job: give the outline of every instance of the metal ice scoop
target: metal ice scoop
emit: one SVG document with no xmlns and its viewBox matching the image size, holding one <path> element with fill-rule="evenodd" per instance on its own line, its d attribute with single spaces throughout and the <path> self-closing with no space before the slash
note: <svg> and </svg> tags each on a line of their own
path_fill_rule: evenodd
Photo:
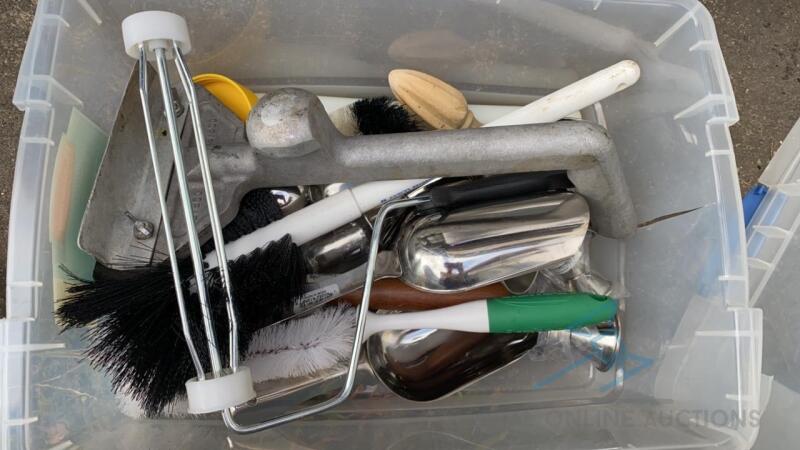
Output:
<svg viewBox="0 0 800 450">
<path fill-rule="evenodd" d="M 531 198 L 501 202 L 477 207 L 460 209 L 443 216 L 438 213 L 412 217 L 404 224 L 395 249 L 382 251 L 377 258 L 375 279 L 388 278 L 400 278 L 407 284 L 424 291 L 439 293 L 464 291 L 484 286 L 567 260 L 579 250 L 587 233 L 589 222 L 589 207 L 581 195 L 570 193 L 559 193 Z M 295 313 L 300 313 L 362 287 L 367 266 L 363 264 L 344 273 L 316 275 L 309 281 L 306 294 L 295 303 Z M 368 237 L 364 228 L 353 226 L 334 234 L 306 249 L 306 256 L 312 268 L 330 267 L 330 253 L 349 254 L 351 258 L 338 257 L 332 260 L 351 261 L 353 254 L 364 251 Z"/>
</svg>

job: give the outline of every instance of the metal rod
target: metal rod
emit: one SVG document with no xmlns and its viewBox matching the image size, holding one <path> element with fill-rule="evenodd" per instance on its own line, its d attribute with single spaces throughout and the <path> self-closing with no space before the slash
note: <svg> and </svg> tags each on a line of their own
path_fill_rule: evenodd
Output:
<svg viewBox="0 0 800 450">
<path fill-rule="evenodd" d="M 139 48 L 140 55 L 138 63 L 139 77 L 139 91 L 143 110 L 145 126 L 152 165 L 155 173 L 155 181 L 158 198 L 163 219 L 163 224 L 169 255 L 171 270 L 172 271 L 182 330 L 194 366 L 199 380 L 205 379 L 205 374 L 196 349 L 191 336 L 183 293 L 181 277 L 177 263 L 178 259 L 175 246 L 165 198 L 165 191 L 161 179 L 155 137 L 150 114 L 146 51 L 142 44 Z"/>
<path fill-rule="evenodd" d="M 183 59 L 182 53 L 178 45 L 173 40 L 173 50 L 178 73 L 188 97 L 190 111 L 202 176 L 203 184 L 216 252 L 219 270 L 222 276 L 222 282 L 226 295 L 226 307 L 228 318 L 229 362 L 231 369 L 235 372 L 238 367 L 238 324 L 233 303 L 232 285 L 225 250 L 225 244 L 215 196 L 204 133 L 201 120 L 196 92 L 189 70 Z"/>
<path fill-rule="evenodd" d="M 375 221 L 374 229 L 370 243 L 370 251 L 367 266 L 367 271 L 354 339 L 352 352 L 344 385 L 342 389 L 337 396 L 319 404 L 260 423 L 251 425 L 243 425 L 236 422 L 230 409 L 223 410 L 223 419 L 227 427 L 235 432 L 245 434 L 261 431 L 328 410 L 338 405 L 347 399 L 352 392 L 355 382 L 367 315 L 372 284 L 374 276 L 376 261 L 380 244 L 382 227 L 387 216 L 391 211 L 405 208 L 428 202 L 431 198 L 424 196 L 410 199 L 401 199 L 388 202 L 381 207 Z"/>
<path fill-rule="evenodd" d="M 177 127 L 169 76 L 166 66 L 165 48 L 155 48 L 155 54 L 168 128 L 174 158 L 175 174 L 178 182 L 183 212 L 188 234 L 192 261 L 197 289 L 213 373 L 217 377 L 222 369 L 219 353 L 210 310 L 203 265 L 203 259 L 192 207 L 180 141 Z M 164 222 L 168 221 L 170 217 L 164 217 Z"/>
</svg>

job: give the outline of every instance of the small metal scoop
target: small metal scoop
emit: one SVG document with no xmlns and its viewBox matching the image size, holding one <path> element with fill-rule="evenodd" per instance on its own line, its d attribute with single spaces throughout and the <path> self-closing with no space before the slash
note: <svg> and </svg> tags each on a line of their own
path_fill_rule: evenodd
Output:
<svg viewBox="0 0 800 450">
<path fill-rule="evenodd" d="M 508 201 L 454 211 L 444 216 L 438 213 L 410 217 L 404 225 L 395 250 L 385 250 L 377 255 L 375 279 L 398 277 L 406 283 L 420 290 L 437 293 L 464 291 L 484 286 L 561 262 L 570 258 L 579 250 L 587 233 L 589 222 L 589 207 L 581 195 L 570 193 L 559 193 L 532 198 Z M 331 261 L 351 261 L 365 251 L 367 236 L 364 228 L 353 225 L 313 244 L 304 252 L 313 269 L 331 268 Z M 366 265 L 362 264 L 343 273 L 316 275 L 309 280 L 306 293 L 295 304 L 295 313 L 301 313 L 363 287 Z M 335 253 L 338 258 L 329 258 Z"/>
<path fill-rule="evenodd" d="M 366 343 L 366 357 L 373 374 L 393 392 L 404 398 L 416 401 L 432 401 L 446 396 L 481 379 L 519 359 L 538 343 L 538 333 L 502 335 L 467 333 L 433 329 L 412 329 L 410 330 L 387 331 L 371 336 Z"/>
<path fill-rule="evenodd" d="M 387 331 L 370 336 L 366 344 L 366 357 L 375 376 L 393 392 L 402 397 L 417 401 L 430 401 L 442 398 L 482 379 L 519 359 L 537 344 L 539 334 L 521 334 L 505 335 L 468 333 L 429 329 Z M 607 371 L 614 365 L 620 342 L 620 329 L 617 321 L 574 330 L 553 331 L 546 334 L 567 335 L 570 347 L 595 365 L 598 370 Z M 554 336 L 544 340 L 558 342 L 558 337 Z"/>
</svg>

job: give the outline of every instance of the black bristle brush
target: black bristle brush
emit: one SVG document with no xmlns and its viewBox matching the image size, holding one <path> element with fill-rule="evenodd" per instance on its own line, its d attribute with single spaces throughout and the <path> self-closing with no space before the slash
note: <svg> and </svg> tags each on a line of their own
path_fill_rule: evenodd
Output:
<svg viewBox="0 0 800 450">
<path fill-rule="evenodd" d="M 128 286 L 120 286 L 118 282 L 124 280 L 141 280 L 142 288 L 160 285 L 164 280 L 153 278 L 154 274 L 165 272 L 166 278 L 171 279 L 168 260 L 152 265 L 139 260 L 112 266 L 96 264 L 93 275 L 94 280 L 83 280 L 73 275 L 67 266 L 61 268 L 75 283 L 67 292 L 73 295 L 60 300 L 56 314 L 66 328 L 83 327 L 116 310 L 119 306 L 102 294 L 116 285 L 119 292 L 129 292 Z M 231 222 L 223 228 L 223 237 L 225 242 L 231 242 L 257 229 L 282 218 L 283 214 L 276 199 L 269 189 L 261 188 L 248 192 L 242 199 L 237 214 Z M 209 241 L 201 247 L 204 255 L 214 249 L 213 242 Z M 75 298 L 79 294 L 82 299 Z M 95 291 L 99 295 L 92 295 Z M 131 291 L 131 296 L 136 293 Z"/>
<path fill-rule="evenodd" d="M 241 237 L 282 218 L 283 214 L 276 198 L 269 188 L 261 188 L 250 191 L 242 198 L 238 212 L 232 221 L 223 227 L 223 240 L 227 243 L 235 240 Z M 208 253 L 214 249 L 213 240 L 207 242 L 201 247 L 204 254 Z"/>
<path fill-rule="evenodd" d="M 158 300 L 175 304 L 176 300 L 169 264 L 164 263 L 153 267 L 142 268 L 128 279 L 105 278 L 72 287 L 71 297 L 62 302 L 57 315 L 66 323 L 75 326 L 92 325 L 103 330 L 94 332 L 96 341 L 90 344 L 94 352 L 90 356 L 100 369 L 109 371 L 115 379 L 115 389 L 147 405 L 146 414 L 152 415 L 182 392 L 182 380 L 163 380 L 154 375 L 177 378 L 179 364 L 162 355 L 167 347 L 153 347 L 151 335 L 170 332 L 178 337 L 179 315 L 158 316 L 158 326 L 153 322 L 142 328 L 134 317 L 152 321 L 151 311 L 136 311 L 151 308 L 149 302 Z M 381 204 L 381 200 L 417 187 L 418 180 L 366 183 L 323 199 L 225 245 L 227 257 L 234 262 L 232 286 L 239 310 L 239 322 L 254 320 L 254 327 L 272 322 L 274 317 L 281 317 L 294 306 L 294 297 L 300 294 L 305 280 L 305 265 L 297 247 L 352 221 Z M 210 294 L 215 308 L 220 308 L 224 299 L 214 279 L 216 270 L 207 271 L 211 280 Z M 242 305 L 252 300 L 269 306 L 268 311 L 251 315 L 242 310 Z M 74 320 L 74 308 L 95 308 L 99 314 L 92 314 L 94 321 Z M 217 264 L 216 251 L 204 256 L 203 262 L 213 269 Z M 189 291 L 188 303 L 195 301 L 189 288 L 192 278 L 181 272 L 185 290 Z M 282 237 L 291 235 L 288 254 L 281 255 Z M 170 370 L 155 369 L 160 358 L 167 358 Z M 120 312 L 107 301 L 120 302 L 119 307 L 130 311 L 130 315 Z M 124 355 L 128 351 L 137 353 L 130 363 Z M 106 342 L 117 344 L 104 346 L 100 341 L 107 333 Z M 189 358 L 185 349 L 178 356 Z M 224 319 L 217 324 L 228 323 Z"/>
<path fill-rule="evenodd" d="M 371 135 L 410 132 L 420 131 L 424 129 L 420 120 L 401 103 L 390 97 L 363 98 L 351 104 L 333 111 L 330 115 L 332 121 L 339 131 L 346 135 L 352 136 L 357 135 Z"/>
<path fill-rule="evenodd" d="M 75 283 L 68 289 L 69 297 L 60 301 L 56 315 L 66 328 L 91 326 L 87 333 L 90 343 L 86 355 L 94 367 L 110 374 L 115 391 L 129 395 L 140 404 L 148 416 L 157 415 L 163 408 L 185 392 L 184 382 L 196 375 L 183 335 L 169 262 L 165 261 L 156 265 L 111 271 L 115 276 L 103 276 L 93 280 L 81 280 L 73 277 Z M 255 331 L 275 321 L 275 304 L 288 303 L 302 291 L 307 269 L 298 248 L 288 236 L 239 257 L 229 264 L 239 328 L 239 348 L 245 351 Z M 227 228 L 227 238 L 260 228 L 282 215 L 273 196 L 261 192 L 244 197 L 239 215 Z M 206 280 L 222 364 L 228 364 L 227 319 L 224 292 L 218 270 L 207 270 Z M 206 370 L 210 367 L 198 298 L 192 287 L 193 277 L 185 277 L 183 290 L 193 340 Z M 181 274 L 191 273 L 189 260 L 179 263 Z"/>
<path fill-rule="evenodd" d="M 395 99 L 387 96 L 369 98 L 363 98 L 330 113 L 331 120 L 340 132 L 348 136 L 363 135 L 373 135 L 424 131 L 424 123 L 416 115 Z M 397 211 L 387 219 L 386 230 L 382 242 L 382 248 L 389 247 L 400 223 L 407 212 Z"/>
</svg>

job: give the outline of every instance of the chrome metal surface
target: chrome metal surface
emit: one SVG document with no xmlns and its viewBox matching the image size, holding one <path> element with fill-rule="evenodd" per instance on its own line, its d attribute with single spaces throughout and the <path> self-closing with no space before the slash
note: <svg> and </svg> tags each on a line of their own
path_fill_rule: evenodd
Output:
<svg viewBox="0 0 800 450">
<path fill-rule="evenodd" d="M 306 244 L 301 247 L 305 259 L 312 274 L 337 274 L 346 272 L 364 263 L 367 259 L 369 247 L 369 236 L 371 232 L 371 226 L 363 218 L 350 223 Z"/>
<path fill-rule="evenodd" d="M 434 292 L 447 292 L 462 291 L 483 286 L 560 262 L 571 257 L 580 249 L 589 226 L 589 209 L 587 203 L 579 194 L 562 193 L 459 210 L 442 217 L 435 214 L 411 219 L 404 227 L 397 244 L 404 281 L 422 290 Z"/>
<path fill-rule="evenodd" d="M 391 331 L 374 334 L 365 343 L 365 352 L 358 367 L 359 376 L 379 380 L 398 396 L 414 401 L 431 401 L 451 394 L 514 362 L 537 344 L 537 334 L 489 334 L 467 333 L 447 330 L 421 329 L 419 330 Z M 269 380 L 257 385 L 259 393 L 257 399 L 258 404 L 284 399 L 288 397 L 307 399 L 317 395 L 323 395 L 341 385 L 341 380 L 348 368 L 342 364 L 308 376 Z M 236 411 L 246 411 L 254 408 L 243 405 Z"/>
<path fill-rule="evenodd" d="M 570 331 L 570 343 L 573 348 L 593 362 L 596 368 L 603 372 L 607 371 L 614 366 L 620 350 L 620 346 L 622 338 L 622 329 L 620 316 L 618 315 L 613 322 L 607 322 L 591 327 L 586 327 L 579 329 Z"/>
<path fill-rule="evenodd" d="M 270 191 L 276 199 L 281 210 L 284 216 L 288 215 L 301 209 L 306 205 L 306 200 L 304 195 L 303 195 L 298 187 L 284 187 L 280 188 L 275 188 L 270 190 Z"/>
<path fill-rule="evenodd" d="M 185 225 L 188 232 L 188 238 L 193 270 L 195 278 L 195 288 L 199 298 L 204 330 L 209 351 L 212 369 L 215 376 L 221 372 L 222 366 L 218 351 L 218 346 L 211 316 L 210 305 L 206 287 L 202 253 L 194 217 L 190 193 L 187 181 L 182 149 L 174 111 L 170 106 L 165 110 L 176 178 L 179 185 L 180 199 Z M 165 105 L 172 105 L 171 87 L 166 64 L 165 49 L 159 48 L 155 50 L 157 70 L 159 75 L 159 82 Z M 170 217 L 165 217 L 166 221 Z"/>
<path fill-rule="evenodd" d="M 588 206 L 579 194 L 563 193 L 461 209 L 444 218 L 437 213 L 419 216 L 411 216 L 404 226 L 395 250 L 381 251 L 376 259 L 375 279 L 398 278 L 419 289 L 432 292 L 457 292 L 473 289 L 568 260 L 580 249 L 588 228 L 589 220 Z M 304 253 L 313 267 L 327 268 L 331 273 L 320 273 L 326 270 L 311 270 L 316 273 L 309 277 L 305 294 L 295 302 L 294 314 L 298 314 L 319 306 L 362 287 L 367 265 L 362 264 L 338 274 L 331 263 L 335 254 L 353 254 L 352 262 L 358 262 L 352 249 L 362 249 L 366 241 L 367 229 L 357 226 L 347 226 L 321 238 L 304 247 Z"/>
<path fill-rule="evenodd" d="M 538 334 L 490 334 L 457 332 L 446 330 L 420 329 L 418 330 L 386 331 L 374 335 L 366 341 L 366 355 L 373 372 L 391 391 L 404 398 L 416 401 L 432 401 L 456 392 L 519 359 L 537 343 Z"/>
<path fill-rule="evenodd" d="M 595 294 L 614 297 L 614 285 L 596 273 L 591 269 L 588 254 L 588 246 L 589 238 L 584 241 L 584 248 L 578 252 L 571 258 L 558 265 L 533 273 L 523 275 L 503 281 L 503 283 L 510 293 L 517 295 L 546 292 L 590 292 Z"/>
<path fill-rule="evenodd" d="M 130 220 L 133 226 L 133 234 L 135 239 L 140 240 L 145 240 L 149 239 L 153 237 L 155 228 L 153 224 L 147 221 L 136 218 L 133 214 L 126 210 L 124 213 L 126 217 Z"/>
<path fill-rule="evenodd" d="M 177 89 L 174 86 L 171 90 L 172 94 L 172 106 L 176 116 L 180 116 L 180 115 L 184 114 L 185 110 L 183 104 L 180 99 Z"/>
<path fill-rule="evenodd" d="M 173 42 L 173 53 L 178 74 L 189 101 L 189 110 L 191 116 L 200 168 L 202 173 L 203 191 L 205 195 L 208 214 L 218 261 L 218 271 L 220 272 L 222 285 L 225 291 L 225 300 L 228 324 L 229 365 L 232 371 L 236 371 L 238 367 L 238 323 L 235 312 L 233 291 L 225 248 L 222 226 L 217 205 L 212 178 L 197 96 L 191 74 L 183 59 L 182 52 L 177 42 Z M 202 254 L 194 250 L 195 244 L 199 245 L 198 228 L 192 216 L 189 228 L 193 263 L 202 265 Z M 212 365 L 215 375 L 218 371 L 214 365 L 219 358 L 215 338 L 212 330 L 207 329 L 207 336 Z M 183 172 L 179 176 L 184 177 Z"/>
<path fill-rule="evenodd" d="M 537 344 L 537 334 L 513 334 L 515 335 L 467 333 L 444 330 L 419 329 L 413 330 L 387 331 L 373 335 L 366 342 L 366 354 L 370 367 L 378 379 L 397 395 L 410 400 L 429 401 L 444 397 L 480 380 L 517 360 Z M 604 372 L 613 367 L 619 351 L 621 327 L 618 316 L 615 321 L 576 330 L 552 331 L 538 334 L 546 342 L 558 340 L 548 339 L 547 335 L 568 335 L 571 348 L 591 361 L 597 369 Z"/>
<path fill-rule="evenodd" d="M 324 197 L 329 197 L 338 193 L 345 190 L 352 188 L 356 186 L 356 184 L 338 182 L 340 183 L 332 183 L 327 185 L 322 189 L 322 193 Z"/>
<path fill-rule="evenodd" d="M 309 194 L 311 202 L 316 202 L 345 190 L 352 188 L 358 185 L 358 183 L 335 182 L 335 183 L 312 185 L 309 186 Z"/>
<path fill-rule="evenodd" d="M 150 112 L 148 81 L 148 66 L 144 46 L 139 46 L 140 54 L 138 63 L 139 79 L 139 90 L 144 122 L 151 162 L 155 176 L 154 177 L 159 206 L 163 217 L 168 217 L 168 210 L 165 198 L 166 193 L 160 175 L 161 171 Z M 181 276 L 178 266 L 178 260 L 170 222 L 166 220 L 163 224 L 167 245 L 170 264 L 179 311 L 182 332 L 188 348 L 198 379 L 202 380 L 206 377 L 192 338 L 187 316 Z"/>
<path fill-rule="evenodd" d="M 538 271 L 521 275 L 503 281 L 502 283 L 509 292 L 514 295 L 523 295 L 527 293 L 534 292 L 536 286 L 540 283 L 541 271 Z"/>
<path fill-rule="evenodd" d="M 307 279 L 304 294 L 294 300 L 292 316 L 284 318 L 284 320 L 309 311 L 344 295 L 357 290 L 363 287 L 366 274 L 367 263 L 363 263 L 354 268 L 340 274 L 311 274 Z M 402 274 L 398 259 L 394 251 L 381 251 L 376 258 L 374 281 L 386 278 L 400 278 Z"/>
</svg>

